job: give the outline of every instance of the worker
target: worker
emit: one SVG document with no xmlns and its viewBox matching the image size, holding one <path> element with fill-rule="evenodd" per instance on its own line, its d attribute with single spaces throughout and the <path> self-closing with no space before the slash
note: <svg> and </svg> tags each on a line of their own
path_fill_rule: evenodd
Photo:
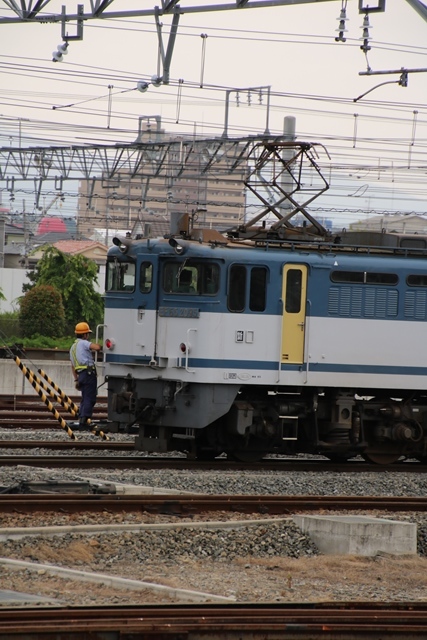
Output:
<svg viewBox="0 0 427 640">
<path fill-rule="evenodd" d="M 89 337 L 92 332 L 87 322 L 78 322 L 75 328 L 76 339 L 70 350 L 70 360 L 76 389 L 81 391 L 81 401 L 79 411 L 79 428 L 85 428 L 92 416 L 97 397 L 97 375 L 93 352 L 99 351 L 101 348 L 100 344 L 90 342 Z"/>
</svg>

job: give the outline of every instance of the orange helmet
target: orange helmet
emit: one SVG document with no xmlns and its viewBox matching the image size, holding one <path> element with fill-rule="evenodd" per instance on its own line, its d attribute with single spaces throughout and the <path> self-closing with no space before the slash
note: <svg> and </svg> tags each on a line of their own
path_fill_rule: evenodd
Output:
<svg viewBox="0 0 427 640">
<path fill-rule="evenodd" d="M 80 334 L 91 333 L 92 331 L 89 326 L 86 322 L 79 322 L 75 327 L 75 332 L 76 334 Z"/>
</svg>

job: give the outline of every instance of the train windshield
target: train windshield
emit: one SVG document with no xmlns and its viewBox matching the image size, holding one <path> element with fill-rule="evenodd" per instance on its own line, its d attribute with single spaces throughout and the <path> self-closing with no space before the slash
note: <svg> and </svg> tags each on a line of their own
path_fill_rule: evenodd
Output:
<svg viewBox="0 0 427 640">
<path fill-rule="evenodd" d="M 218 264 L 207 262 L 198 262 L 189 260 L 180 263 L 174 262 L 167 262 L 164 267 L 163 276 L 163 288 L 165 293 L 172 293 L 198 295 L 214 295 L 218 292 L 219 286 L 220 269 Z"/>
<path fill-rule="evenodd" d="M 106 291 L 122 291 L 131 292 L 135 290 L 135 264 L 132 262 L 124 262 L 115 260 L 107 262 L 106 281 Z"/>
</svg>

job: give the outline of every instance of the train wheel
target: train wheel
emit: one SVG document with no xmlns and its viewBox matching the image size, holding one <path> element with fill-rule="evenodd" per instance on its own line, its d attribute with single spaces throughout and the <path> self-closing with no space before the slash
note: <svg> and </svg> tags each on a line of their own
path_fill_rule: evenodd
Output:
<svg viewBox="0 0 427 640">
<path fill-rule="evenodd" d="M 217 451 L 212 449 L 204 448 L 197 448 L 196 451 L 196 456 L 197 460 L 204 461 L 211 461 L 215 459 L 220 453 Z"/>
<path fill-rule="evenodd" d="M 261 452 L 248 450 L 235 450 L 231 452 L 227 452 L 227 457 L 232 460 L 240 462 L 251 463 L 259 462 L 263 457 L 265 455 Z"/>
<path fill-rule="evenodd" d="M 382 453 L 377 451 L 372 451 L 366 450 L 362 455 L 365 461 L 371 463 L 379 465 L 387 465 L 396 463 L 402 456 L 402 452 L 394 452 L 396 453 L 386 452 Z"/>
<path fill-rule="evenodd" d="M 343 463 L 348 461 L 354 455 L 350 454 L 329 454 L 325 456 L 332 462 L 335 463 Z"/>
<path fill-rule="evenodd" d="M 263 458 L 266 453 L 266 441 L 253 435 L 245 436 L 237 436 L 235 435 L 230 437 L 224 437 L 225 445 L 224 450 L 230 460 L 233 460 L 247 463 L 258 462 Z"/>
</svg>

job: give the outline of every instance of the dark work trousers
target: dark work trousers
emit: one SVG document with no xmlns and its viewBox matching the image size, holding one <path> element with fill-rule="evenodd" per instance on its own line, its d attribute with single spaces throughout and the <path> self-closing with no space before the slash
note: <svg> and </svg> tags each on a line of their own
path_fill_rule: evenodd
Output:
<svg viewBox="0 0 427 640">
<path fill-rule="evenodd" d="M 87 419 L 92 417 L 93 410 L 97 397 L 97 375 L 95 370 L 83 370 L 78 373 L 78 381 L 81 394 L 81 401 L 79 411 L 79 417 L 80 423 L 84 423 Z"/>
</svg>

